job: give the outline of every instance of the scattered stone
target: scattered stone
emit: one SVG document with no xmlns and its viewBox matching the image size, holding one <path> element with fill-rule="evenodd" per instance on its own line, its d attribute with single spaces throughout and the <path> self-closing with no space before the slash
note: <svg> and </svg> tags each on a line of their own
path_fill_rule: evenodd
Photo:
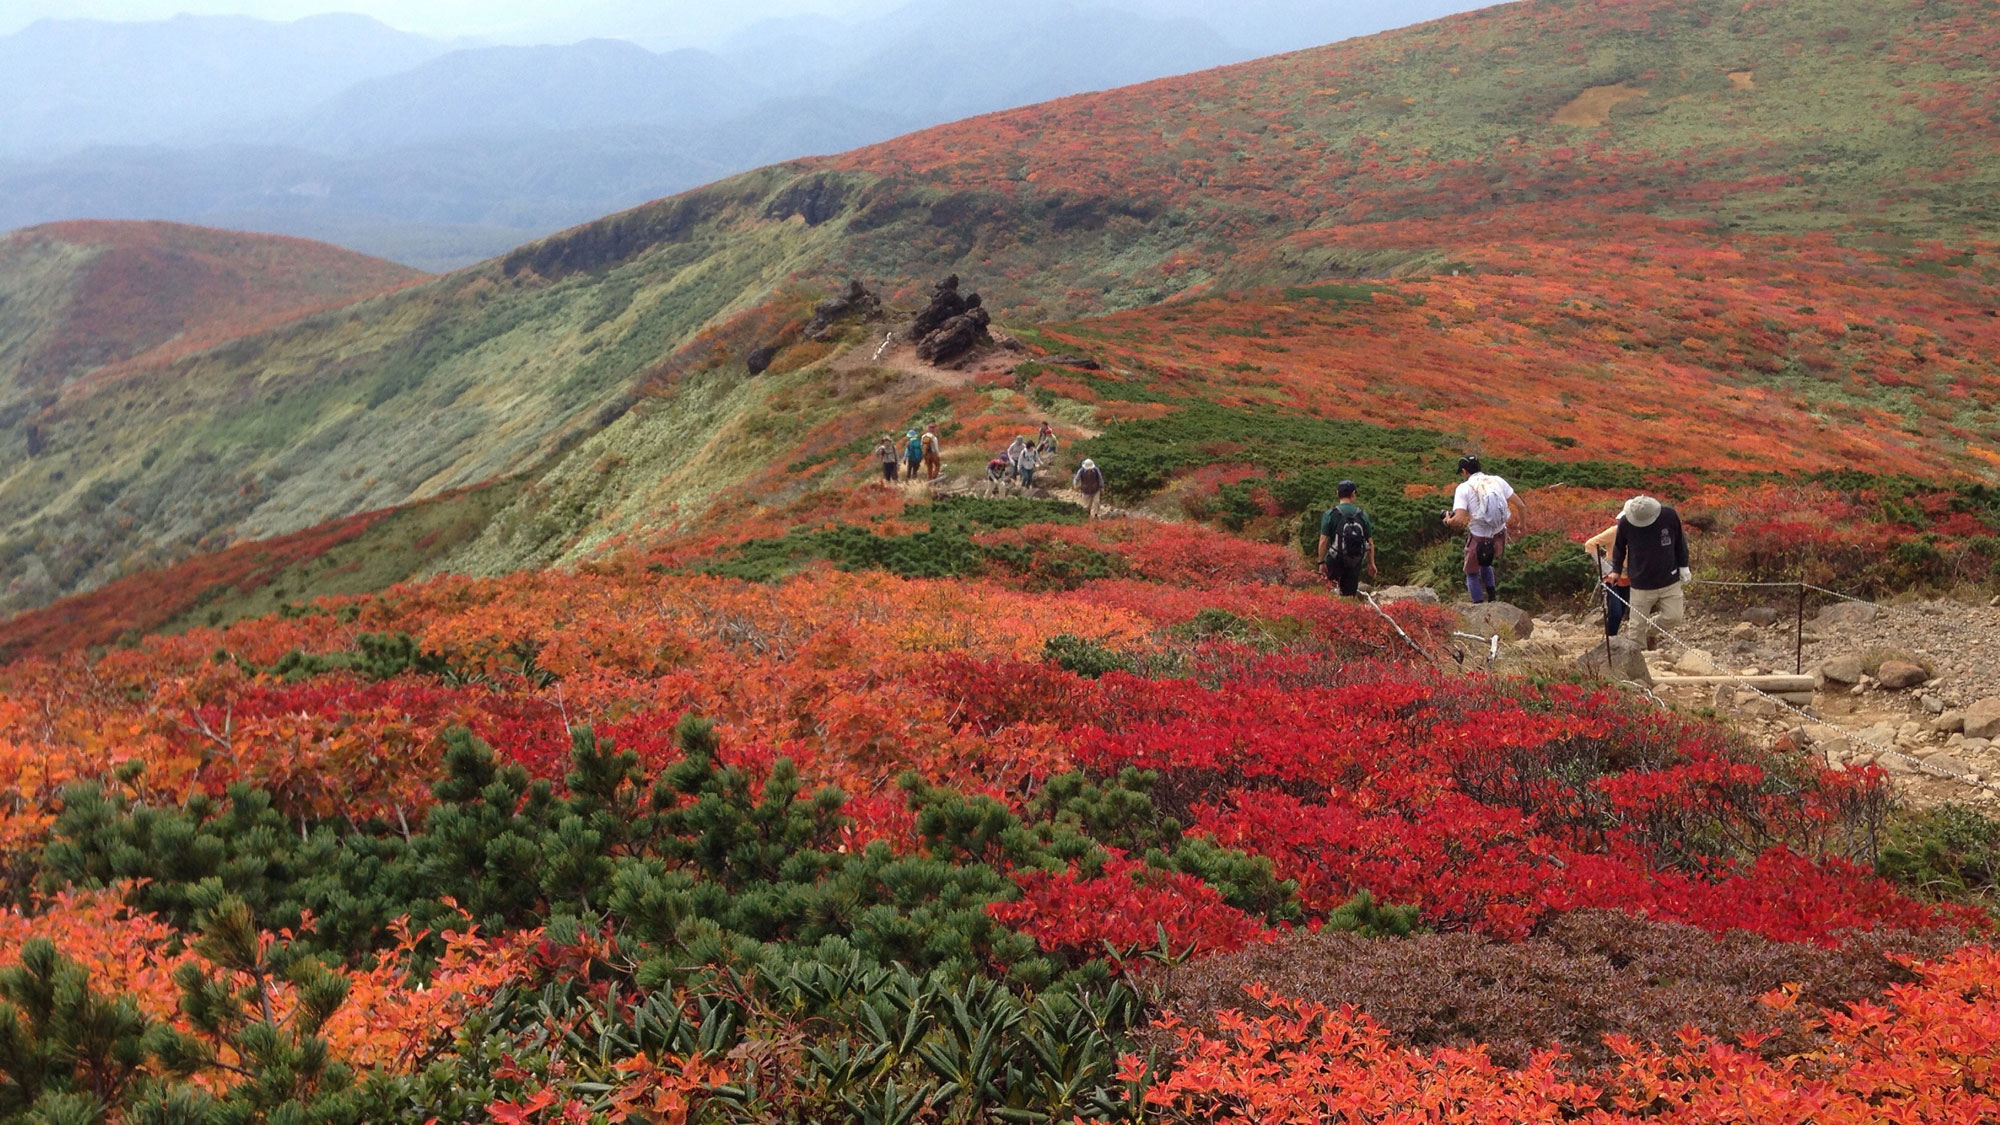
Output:
<svg viewBox="0 0 2000 1125">
<path fill-rule="evenodd" d="M 1413 602 L 1423 605 L 1440 605 L 1440 599 L 1436 590 L 1430 587 L 1414 586 L 1391 586 L 1374 591 L 1374 597 L 1377 602 L 1385 604 L 1400 602 Z"/>
<path fill-rule="evenodd" d="M 1838 685 L 1858 685 L 1864 677 L 1863 660 L 1859 655 L 1847 655 L 1834 657 L 1822 662 L 1817 669 L 1817 675 L 1823 684 Z"/>
<path fill-rule="evenodd" d="M 1534 632 L 1534 619 L 1527 611 L 1505 602 L 1491 601 L 1482 603 L 1457 607 L 1461 617 L 1466 624 L 1468 632 L 1490 635 L 1497 634 L 1504 639 L 1527 639 Z"/>
<path fill-rule="evenodd" d="M 1930 674 L 1921 665 L 1899 660 L 1887 660 L 1880 665 L 1876 675 L 1878 683 L 1886 690 L 1906 690 L 1920 686 L 1930 679 Z"/>
<path fill-rule="evenodd" d="M 1925 712 L 1935 716 L 1943 714 L 1947 708 L 1943 699 L 1933 694 L 1926 694 L 1921 698 L 1920 702 Z"/>
<path fill-rule="evenodd" d="M 1946 750 L 1939 750 L 1924 756 L 1922 760 L 1929 766 L 1950 772 L 1978 777 L 1979 773 L 1975 768 L 1957 756 Z"/>
<path fill-rule="evenodd" d="M 1966 737 L 1962 742 L 1961 749 L 1966 753 L 1980 753 L 1989 750 L 1993 745 L 1992 741 L 1987 739 Z"/>
<path fill-rule="evenodd" d="M 759 347 L 751 351 L 745 358 L 746 369 L 751 376 L 760 375 L 770 368 L 778 353 L 778 348 L 769 345 Z"/>
<path fill-rule="evenodd" d="M 1698 676 L 1714 675 L 1718 672 L 1718 667 L 1712 655 L 1705 650 L 1697 649 L 1688 649 L 1674 665 L 1674 671 L 1681 675 Z"/>
<path fill-rule="evenodd" d="M 1825 627 L 1835 627 L 1865 624 L 1873 621 L 1880 613 L 1880 607 L 1872 603 L 1860 602 L 1840 602 L 1823 608 L 1816 617 L 1816 624 Z"/>
<path fill-rule="evenodd" d="M 1753 640 L 1758 634 L 1758 627 L 1748 622 L 1740 622 L 1732 627 L 1729 634 L 1732 639 L 1745 642 Z"/>
<path fill-rule="evenodd" d="M 2000 697 L 1990 697 L 1972 704 L 1965 712 L 1963 730 L 1968 739 L 1990 739 L 2000 738 Z"/>
<path fill-rule="evenodd" d="M 1775 625 L 1779 619 L 1779 612 L 1775 609 L 1768 607 L 1753 607 L 1743 611 L 1740 617 L 1741 622 L 1756 627 L 1769 627 Z"/>
<path fill-rule="evenodd" d="M 1829 762 L 1837 764 L 1843 763 L 1854 755 L 1854 746 L 1851 740 L 1844 737 L 1838 737 L 1819 743 L 1819 748 Z"/>
<path fill-rule="evenodd" d="M 1802 727 L 1794 727 L 1787 730 L 1774 741 L 1773 748 L 1782 753 L 1794 753 L 1804 751 L 1812 746 L 1813 741 L 1809 733 Z"/>
<path fill-rule="evenodd" d="M 1595 643 L 1575 660 L 1575 665 L 1586 677 L 1614 682 L 1631 681 L 1650 686 L 1652 682 L 1651 672 L 1645 660 L 1644 650 L 1630 638 L 1620 636 L 1609 639 L 1608 643 Z"/>
<path fill-rule="evenodd" d="M 1939 714 L 1932 722 L 1933 729 L 1945 733 L 1962 733 L 1965 729 L 1966 717 L 1964 712 L 1947 710 Z"/>
</svg>

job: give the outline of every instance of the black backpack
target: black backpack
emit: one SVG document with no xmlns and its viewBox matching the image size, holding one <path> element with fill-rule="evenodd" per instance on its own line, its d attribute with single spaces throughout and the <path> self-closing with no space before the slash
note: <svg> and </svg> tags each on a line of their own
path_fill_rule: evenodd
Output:
<svg viewBox="0 0 2000 1125">
<path fill-rule="evenodd" d="M 1352 513 L 1340 513 L 1343 521 L 1336 527 L 1332 542 L 1333 552 L 1348 558 L 1363 558 L 1367 553 L 1369 536 L 1359 511 Z"/>
</svg>

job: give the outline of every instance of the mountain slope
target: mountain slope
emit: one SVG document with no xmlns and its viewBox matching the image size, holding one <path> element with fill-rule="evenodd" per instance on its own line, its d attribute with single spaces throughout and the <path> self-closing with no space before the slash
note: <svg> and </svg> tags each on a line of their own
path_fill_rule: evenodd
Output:
<svg viewBox="0 0 2000 1125">
<path fill-rule="evenodd" d="M 470 557 L 484 570 L 577 558 L 618 537 L 686 527 L 713 504 L 769 505 L 826 484 L 868 430 L 918 417 L 935 389 L 897 375 L 830 378 L 813 346 L 787 348 L 774 375 L 749 378 L 740 359 L 754 345 L 794 341 L 811 299 L 851 275 L 880 281 L 906 302 L 943 272 L 965 273 L 1013 325 L 1273 284 L 1433 275 L 1417 317 L 1350 308 L 1356 362 L 1378 386 L 1395 387 L 1402 362 L 1378 338 L 1449 331 L 1447 310 L 1482 286 L 1544 285 L 1615 249 L 1644 261 L 1651 241 L 1685 255 L 1662 291 L 1595 274 L 1574 295 L 1611 323 L 1657 314 L 1663 292 L 1686 305 L 1690 332 L 1730 312 L 1735 255 L 1818 245 L 1800 270 L 1766 271 L 1764 300 L 1809 308 L 1824 270 L 1860 287 L 1876 269 L 1907 273 L 1911 329 L 1931 304 L 1977 311 L 1998 280 L 1989 250 L 1997 193 L 1993 5 L 1619 2 L 1511 6 L 1263 62 L 981 118 L 836 157 L 772 168 L 590 224 L 477 268 L 162 368 L 147 388 L 113 387 L 62 403 L 45 419 L 38 461 L 0 483 L 10 576 L 35 559 L 61 589 L 77 589 L 199 546 L 270 534 L 523 471 L 538 477 Z M 1617 396 L 1618 378 L 1693 379 L 1685 404 L 1774 377 L 1810 391 L 1821 349 L 1845 372 L 1905 329 L 1843 324 L 1814 341 L 1750 340 L 1764 354 L 1683 346 L 1667 366 L 1591 368 L 1560 393 L 1495 380 L 1484 389 L 1509 409 L 1453 416 L 1471 441 L 1536 409 L 1539 393 Z M 1990 364 L 1949 362 L 1919 372 L 1931 393 L 1851 391 L 1868 405 L 1850 420 L 1786 399 L 1805 435 L 1860 425 L 1888 452 L 1917 434 L 1941 442 L 1926 466 L 1977 476 L 1995 381 Z M 1531 323 L 1492 323 L 1473 349 L 1512 348 L 1531 369 L 1561 363 L 1565 340 Z M 1016 406 L 970 388 L 945 397 L 972 442 L 1024 421 Z M 1983 338 L 1956 331 L 1899 346 L 1950 359 Z M 22 464 L 19 430 L 0 435 L 6 463 Z M 1280 351 L 1252 364 L 1310 373 Z M 1951 404 L 1953 428 L 1932 435 L 1936 403 Z M 1555 461 L 1591 457 L 1586 445 L 1552 450 Z M 1775 455 L 1741 467 L 1798 468 Z"/>
</svg>

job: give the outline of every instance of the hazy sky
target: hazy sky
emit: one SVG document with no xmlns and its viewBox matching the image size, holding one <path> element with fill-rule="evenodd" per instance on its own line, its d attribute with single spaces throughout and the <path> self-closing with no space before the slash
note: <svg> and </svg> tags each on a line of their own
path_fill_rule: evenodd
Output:
<svg viewBox="0 0 2000 1125">
<path fill-rule="evenodd" d="M 465 36 L 503 40 L 540 41 L 596 35 L 629 35 L 655 38 L 679 29 L 690 42 L 726 32 L 763 18 L 813 12 L 836 14 L 871 14 L 893 6 L 886 0 L 0 0 L 0 35 L 16 31 L 39 18 L 89 18 L 111 20 L 160 20 L 181 12 L 246 15 L 285 21 L 332 10 L 360 12 L 400 29 L 447 38 Z"/>
</svg>

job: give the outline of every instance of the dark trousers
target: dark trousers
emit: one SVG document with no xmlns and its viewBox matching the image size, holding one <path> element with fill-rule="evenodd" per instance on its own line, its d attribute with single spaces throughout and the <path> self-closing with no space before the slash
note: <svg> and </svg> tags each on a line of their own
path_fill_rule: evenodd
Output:
<svg viewBox="0 0 2000 1125">
<path fill-rule="evenodd" d="M 1606 584 L 1602 587 L 1605 594 L 1605 632 L 1607 637 L 1618 635 L 1623 623 L 1629 614 L 1628 589 Z"/>
</svg>

